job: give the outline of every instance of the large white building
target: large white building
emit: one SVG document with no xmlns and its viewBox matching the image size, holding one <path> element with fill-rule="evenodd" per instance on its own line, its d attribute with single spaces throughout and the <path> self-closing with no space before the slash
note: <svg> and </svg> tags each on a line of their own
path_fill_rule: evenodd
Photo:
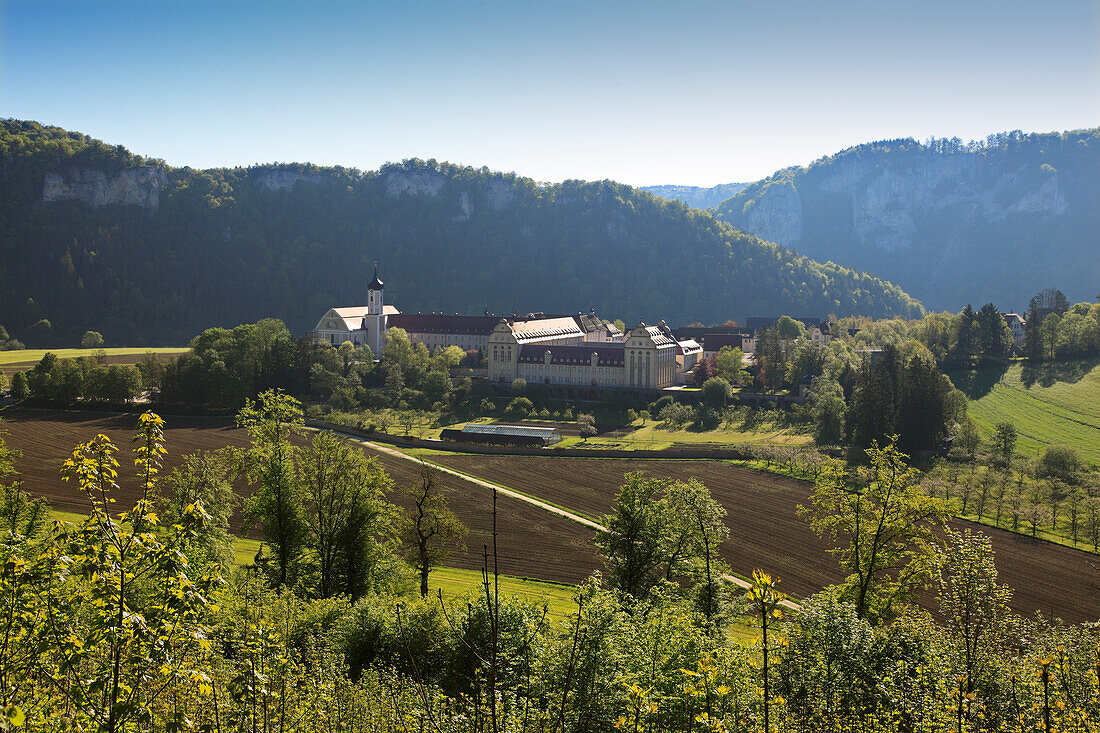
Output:
<svg viewBox="0 0 1100 733">
<path fill-rule="evenodd" d="M 466 350 L 481 349 L 488 361 L 488 379 L 507 384 L 520 377 L 530 384 L 607 388 L 661 389 L 684 381 L 685 357 L 693 364 L 701 347 L 693 341 L 678 342 L 663 320 L 653 327 L 642 322 L 625 334 L 596 317 L 594 312 L 565 315 L 534 313 L 521 317 L 402 314 L 394 307 L 383 303 L 384 283 L 378 278 L 377 267 L 368 288 L 367 306 L 332 307 L 320 320 L 311 335 L 319 341 L 335 345 L 346 342 L 369 347 L 377 359 L 381 354 L 387 328 L 404 328 L 413 343 L 423 343 L 433 350 L 454 345 Z"/>
</svg>

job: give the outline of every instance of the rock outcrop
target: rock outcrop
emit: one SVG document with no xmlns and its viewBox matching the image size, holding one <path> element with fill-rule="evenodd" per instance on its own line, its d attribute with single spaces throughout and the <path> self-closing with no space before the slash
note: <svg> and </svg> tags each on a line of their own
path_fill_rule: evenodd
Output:
<svg viewBox="0 0 1100 733">
<path fill-rule="evenodd" d="M 96 207 L 111 205 L 134 205 L 153 210 L 158 209 L 160 202 L 160 193 L 167 181 L 167 171 L 158 167 L 142 166 L 111 172 L 93 169 L 69 169 L 62 172 L 50 172 L 45 175 L 42 197 L 43 203 L 65 200 L 79 200 Z"/>
<path fill-rule="evenodd" d="M 264 190 L 277 191 L 291 189 L 300 182 L 319 184 L 331 180 L 331 177 L 318 173 L 305 173 L 289 170 L 275 169 L 266 171 L 256 178 L 256 185 Z"/>
<path fill-rule="evenodd" d="M 1092 297 L 1100 256 L 1098 202 L 1096 130 L 1044 135 L 1005 134 L 987 144 L 964 145 L 956 141 L 921 144 L 911 140 L 882 141 L 849 149 L 808 166 L 784 169 L 719 204 L 716 215 L 732 225 L 813 258 L 875 273 L 896 283 L 931 307 L 958 310 L 969 301 L 977 304 L 992 301 L 1006 308 L 1021 308 L 1031 295 L 1046 287 L 1060 287 L 1074 298 Z"/>
<path fill-rule="evenodd" d="M 384 174 L 383 178 L 386 194 L 391 197 L 395 197 L 403 195 L 425 195 L 433 197 L 439 194 L 446 179 L 442 174 L 428 171 L 392 171 Z"/>
<path fill-rule="evenodd" d="M 858 245 L 892 251 L 913 245 L 923 220 L 948 213 L 972 224 L 1001 222 L 1012 214 L 1065 215 L 1070 207 L 1060 189 L 1057 171 L 1029 172 L 1025 166 L 993 172 L 983 169 L 979 158 L 964 155 L 930 156 L 914 164 L 901 166 L 866 160 L 843 160 L 825 176 L 815 181 L 782 178 L 764 183 L 760 194 L 742 204 L 740 215 L 732 207 L 726 219 L 764 239 L 799 249 L 804 230 L 803 194 L 826 193 L 837 197 L 851 210 L 851 233 Z"/>
</svg>

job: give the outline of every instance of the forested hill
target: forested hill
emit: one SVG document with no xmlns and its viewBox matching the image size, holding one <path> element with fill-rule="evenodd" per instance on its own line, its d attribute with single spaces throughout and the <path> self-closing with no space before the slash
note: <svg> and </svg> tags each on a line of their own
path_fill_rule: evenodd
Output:
<svg viewBox="0 0 1100 733">
<path fill-rule="evenodd" d="M 744 183 L 729 183 L 708 187 L 702 187 L 683 185 L 669 185 L 647 186 L 641 187 L 641 189 L 666 199 L 680 201 L 690 206 L 705 209 L 713 208 L 725 200 L 735 195 L 750 184 Z"/>
<path fill-rule="evenodd" d="M 613 182 L 567 182 L 549 187 L 515 176 L 415 159 L 372 172 L 294 164 L 206 170 L 171 168 L 79 134 L 10 119 L 0 123 L 0 324 L 26 343 L 50 339 L 33 325 L 45 317 L 52 325 L 54 343 L 70 343 L 86 329 L 101 331 L 110 343 L 143 344 L 183 343 L 204 328 L 278 316 L 297 333 L 310 329 L 328 306 L 362 304 L 374 260 L 380 261 L 388 299 L 406 312 L 572 312 L 594 306 L 601 314 L 626 320 L 713 321 L 756 314 L 918 314 L 922 307 L 896 287 L 864 274 L 815 262 L 737 230 L 706 213 Z"/>
<path fill-rule="evenodd" d="M 1100 280 L 1100 128 L 1059 134 L 1002 133 L 967 145 L 958 140 L 933 140 L 924 145 L 910 139 L 877 142 L 851 148 L 806 167 L 786 169 L 748 187 L 716 207 L 720 219 L 818 260 L 831 260 L 893 281 L 931 308 L 957 310 L 968 303 L 994 302 L 1004 310 L 1024 309 L 1030 297 L 1044 288 L 1059 287 L 1073 300 L 1092 300 Z"/>
</svg>

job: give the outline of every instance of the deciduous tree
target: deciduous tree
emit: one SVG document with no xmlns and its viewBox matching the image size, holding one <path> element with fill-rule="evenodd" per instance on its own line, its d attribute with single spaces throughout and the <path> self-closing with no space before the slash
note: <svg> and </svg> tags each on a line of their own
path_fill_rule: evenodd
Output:
<svg viewBox="0 0 1100 733">
<path fill-rule="evenodd" d="M 437 567 L 450 555 L 462 548 L 463 540 L 468 531 L 449 508 L 445 490 L 439 480 L 439 471 L 427 463 L 421 463 L 419 482 L 401 488 L 411 504 L 401 516 L 399 523 L 399 534 L 404 556 L 415 568 L 419 577 L 421 597 L 426 597 L 429 591 L 428 581 L 431 570 Z"/>
<path fill-rule="evenodd" d="M 247 429 L 252 443 L 245 453 L 247 477 L 256 488 L 245 504 L 245 512 L 251 521 L 258 522 L 265 539 L 273 549 L 276 563 L 274 581 L 279 585 L 287 585 L 292 579 L 292 574 L 303 550 L 307 531 L 302 502 L 301 489 L 295 465 L 296 448 L 290 439 L 300 431 L 303 421 L 301 405 L 297 400 L 278 390 L 267 390 L 254 402 L 250 400 L 237 416 L 237 424 Z"/>
<path fill-rule="evenodd" d="M 838 544 L 833 550 L 847 576 L 840 586 L 841 597 L 852 601 L 860 618 L 884 620 L 895 616 L 898 605 L 906 600 L 931 576 L 936 532 L 949 512 L 943 500 L 928 496 L 917 482 L 918 472 L 907 464 L 908 456 L 900 452 L 892 441 L 881 449 L 875 441 L 867 451 L 870 462 L 869 484 L 864 491 L 853 490 L 842 471 L 830 471 L 813 489 L 810 506 L 799 506 L 799 515 L 808 521 L 816 533 Z"/>
</svg>

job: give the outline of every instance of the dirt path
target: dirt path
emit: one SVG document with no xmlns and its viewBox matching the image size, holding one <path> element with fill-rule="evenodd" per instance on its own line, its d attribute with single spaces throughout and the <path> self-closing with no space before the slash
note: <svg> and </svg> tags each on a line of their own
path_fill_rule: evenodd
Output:
<svg viewBox="0 0 1100 733">
<path fill-rule="evenodd" d="M 438 470 L 485 488 L 497 490 L 499 494 L 516 499 L 598 531 L 604 530 L 603 526 L 586 518 L 542 501 L 536 498 L 474 477 L 431 461 L 425 461 Z M 396 449 L 380 444 L 368 441 L 362 441 L 355 437 L 347 434 L 337 433 L 344 438 L 355 441 L 382 453 L 411 461 L 417 464 L 421 463 L 421 459 L 404 453 Z"/>
<path fill-rule="evenodd" d="M 495 489 L 499 493 L 595 530 L 604 532 L 604 526 L 591 520 L 523 493 L 517 492 L 463 473 L 431 461 L 425 461 L 437 469 L 471 483 L 491 490 Z M 422 459 L 409 455 L 391 447 L 368 441 L 363 441 L 354 436 L 342 433 L 337 433 L 347 439 L 357 442 L 379 452 L 419 464 Z M 751 587 L 749 582 L 736 576 L 723 574 L 721 578 L 743 589 Z M 787 599 L 780 604 L 791 610 L 797 611 L 801 607 L 796 603 Z"/>
</svg>

